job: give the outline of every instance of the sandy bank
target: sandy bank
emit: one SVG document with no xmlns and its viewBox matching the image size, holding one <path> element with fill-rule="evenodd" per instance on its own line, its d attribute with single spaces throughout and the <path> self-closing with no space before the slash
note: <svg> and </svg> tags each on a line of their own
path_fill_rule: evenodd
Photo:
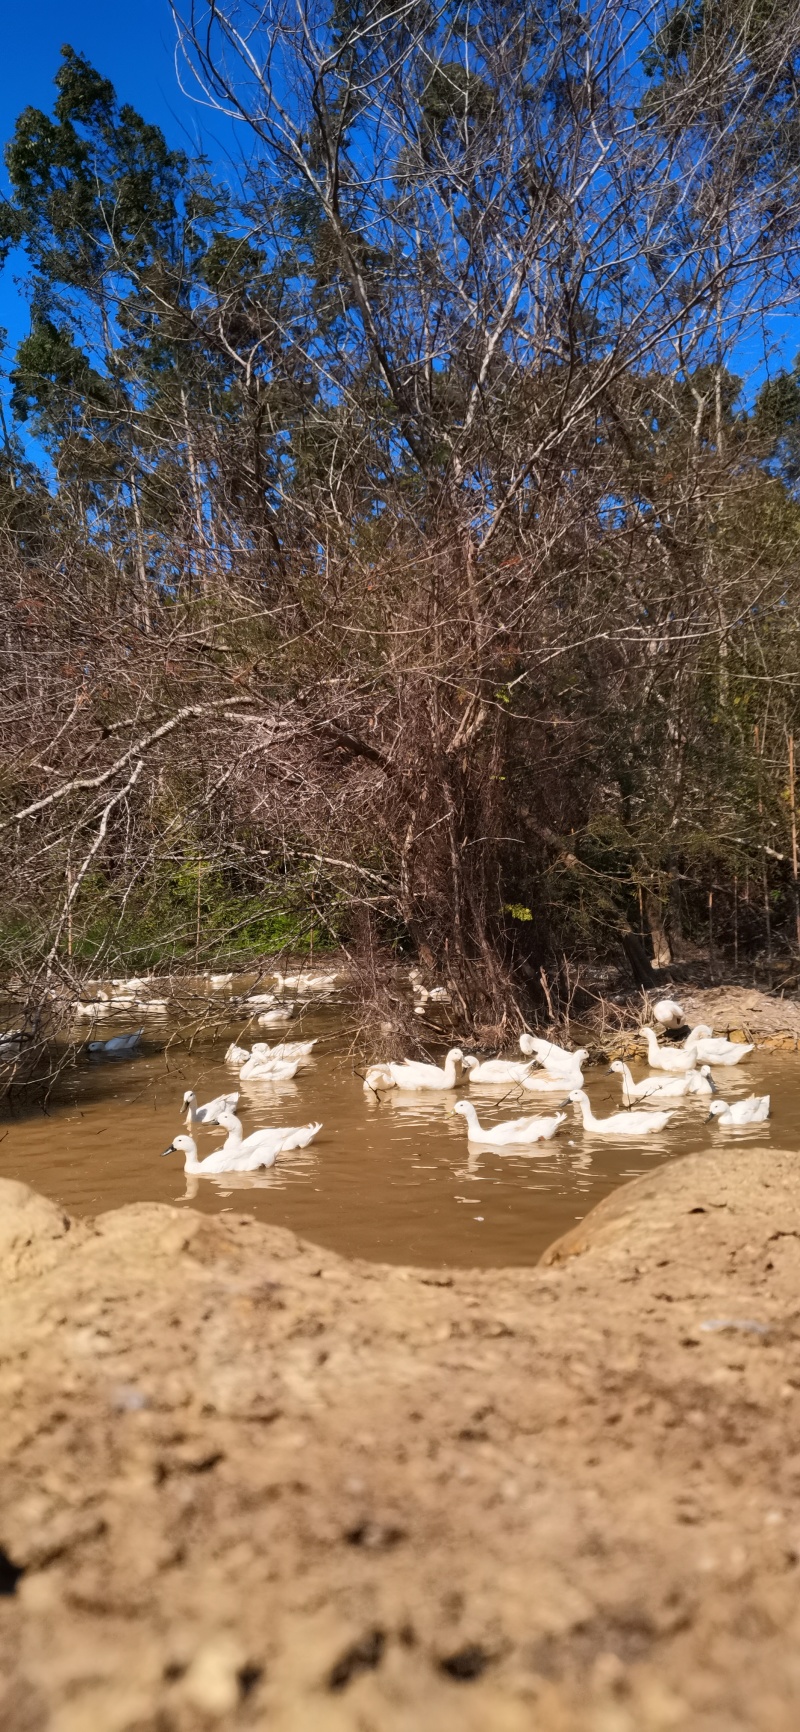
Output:
<svg viewBox="0 0 800 1732">
<path fill-rule="evenodd" d="M 800 1209 L 800 1155 L 731 1148 L 678 1162 L 616 1194 L 536 1269 L 442 1275 L 345 1263 L 276 1229 L 147 1204 L 77 1224 L 22 1186 L 0 1185 L 0 1724 L 10 1732 L 199 1732 L 208 1726 L 315 1732 L 731 1732 L 732 1727 L 794 1732 L 800 1721 Z"/>
</svg>

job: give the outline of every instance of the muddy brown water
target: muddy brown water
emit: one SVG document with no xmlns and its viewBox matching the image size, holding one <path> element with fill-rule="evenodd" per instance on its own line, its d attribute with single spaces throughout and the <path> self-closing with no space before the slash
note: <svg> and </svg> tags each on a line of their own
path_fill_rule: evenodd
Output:
<svg viewBox="0 0 800 1732">
<path fill-rule="evenodd" d="M 223 1059 L 226 1046 L 243 1025 L 231 1020 L 211 1042 L 189 1044 L 164 1022 L 149 1025 L 140 1055 L 128 1062 L 84 1061 L 65 1077 L 49 1107 L 6 1122 L 0 1131 L 0 1177 L 24 1180 L 77 1215 L 93 1215 L 130 1202 L 185 1203 L 211 1213 L 231 1211 L 286 1227 L 345 1256 L 419 1265 L 495 1266 L 533 1264 L 545 1248 L 618 1185 L 674 1157 L 725 1142 L 732 1150 L 750 1141 L 800 1149 L 800 1056 L 757 1052 L 738 1066 L 713 1072 L 723 1098 L 770 1092 L 774 1110 L 769 1124 L 730 1133 L 707 1121 L 708 1097 L 674 1103 L 675 1116 L 664 1132 L 630 1140 L 585 1135 L 574 1107 L 554 1142 L 507 1154 L 481 1149 L 468 1152 L 464 1122 L 449 1110 L 460 1095 L 469 1095 L 483 1124 L 554 1108 L 519 1090 L 463 1088 L 451 1095 L 386 1093 L 381 1099 L 366 1095 L 347 1050 L 346 1017 L 331 1009 L 306 1014 L 286 1031 L 285 1038 L 318 1038 L 312 1059 L 289 1084 L 241 1084 Z M 182 1173 L 181 1156 L 160 1154 L 183 1128 L 180 1110 L 183 1091 L 193 1087 L 200 1101 L 238 1087 L 245 1133 L 261 1125 L 299 1124 L 320 1119 L 324 1127 L 309 1149 L 282 1157 L 269 1172 L 196 1179 Z M 619 1079 L 603 1067 L 586 1071 L 586 1087 L 598 1115 L 620 1108 Z M 219 1137 L 199 1126 L 194 1130 L 201 1157 L 219 1144 Z M 279 1030 L 258 1031 L 270 1043 L 283 1038 Z M 103 1037 L 119 1031 L 116 1025 L 103 1027 Z"/>
</svg>

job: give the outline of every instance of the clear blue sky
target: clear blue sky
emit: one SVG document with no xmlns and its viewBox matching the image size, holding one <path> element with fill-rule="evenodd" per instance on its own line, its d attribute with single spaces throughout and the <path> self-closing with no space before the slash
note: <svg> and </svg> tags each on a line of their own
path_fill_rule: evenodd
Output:
<svg viewBox="0 0 800 1732">
<path fill-rule="evenodd" d="M 3 7 L 0 77 L 0 138 L 4 146 L 22 109 L 32 104 L 49 112 L 55 94 L 52 81 L 59 64 L 60 46 L 66 42 L 90 60 L 101 74 L 111 79 L 120 97 L 163 128 L 171 145 L 204 149 L 223 177 L 231 177 L 239 151 L 247 152 L 251 139 L 228 122 L 211 114 L 181 92 L 175 70 L 174 57 L 175 32 L 168 0 L 60 0 L 19 0 Z M 0 277 L 0 325 L 8 331 L 6 368 L 28 326 L 28 305 L 16 282 L 23 262 L 12 257 Z M 770 371 L 792 360 L 800 345 L 800 318 L 794 308 L 770 320 L 770 339 L 776 350 L 771 357 Z M 749 396 L 763 375 L 763 346 L 755 334 L 736 358 Z"/>
<path fill-rule="evenodd" d="M 230 172 L 227 157 L 237 149 L 232 127 L 208 114 L 180 91 L 174 67 L 174 28 L 168 0 L 78 0 L 18 0 L 3 7 L 0 77 L 0 139 L 5 147 L 19 113 L 28 105 L 50 111 L 55 94 L 52 82 L 59 64 L 61 46 L 66 42 L 89 59 L 114 84 L 121 101 L 128 102 L 163 129 L 172 145 L 190 149 L 202 147 L 218 164 L 221 175 Z M 14 280 L 21 264 L 12 258 L 0 277 L 0 325 L 6 328 L 11 353 L 28 328 L 28 307 Z M 3 165 L 3 192 L 8 188 Z"/>
</svg>

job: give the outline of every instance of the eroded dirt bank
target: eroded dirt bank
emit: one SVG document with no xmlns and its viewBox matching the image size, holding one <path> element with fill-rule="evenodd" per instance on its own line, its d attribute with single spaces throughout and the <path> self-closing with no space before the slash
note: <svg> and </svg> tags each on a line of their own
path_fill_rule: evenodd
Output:
<svg viewBox="0 0 800 1732">
<path fill-rule="evenodd" d="M 439 1275 L 345 1263 L 278 1230 L 148 1204 L 77 1224 L 20 1185 L 0 1186 L 0 1724 L 10 1732 L 194 1732 L 211 1726 L 301 1732 L 663 1732 L 795 1731 L 800 1721 L 800 1156 L 730 1148 L 677 1163 L 615 1195 L 535 1270 Z"/>
</svg>

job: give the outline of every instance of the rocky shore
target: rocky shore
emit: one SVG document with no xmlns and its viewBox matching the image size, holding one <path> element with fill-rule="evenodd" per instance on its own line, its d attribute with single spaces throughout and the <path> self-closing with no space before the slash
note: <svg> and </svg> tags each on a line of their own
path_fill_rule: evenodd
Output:
<svg viewBox="0 0 800 1732">
<path fill-rule="evenodd" d="M 144 1204 L 78 1223 L 22 1185 L 0 1184 L 0 1720 L 5 1732 L 196 1732 L 212 1727 L 293 1732 L 698 1732 L 794 1732 L 800 1721 L 800 1155 L 732 1147 L 676 1162 L 618 1192 L 531 1270 L 440 1273 L 348 1263 L 253 1221 Z"/>
</svg>

